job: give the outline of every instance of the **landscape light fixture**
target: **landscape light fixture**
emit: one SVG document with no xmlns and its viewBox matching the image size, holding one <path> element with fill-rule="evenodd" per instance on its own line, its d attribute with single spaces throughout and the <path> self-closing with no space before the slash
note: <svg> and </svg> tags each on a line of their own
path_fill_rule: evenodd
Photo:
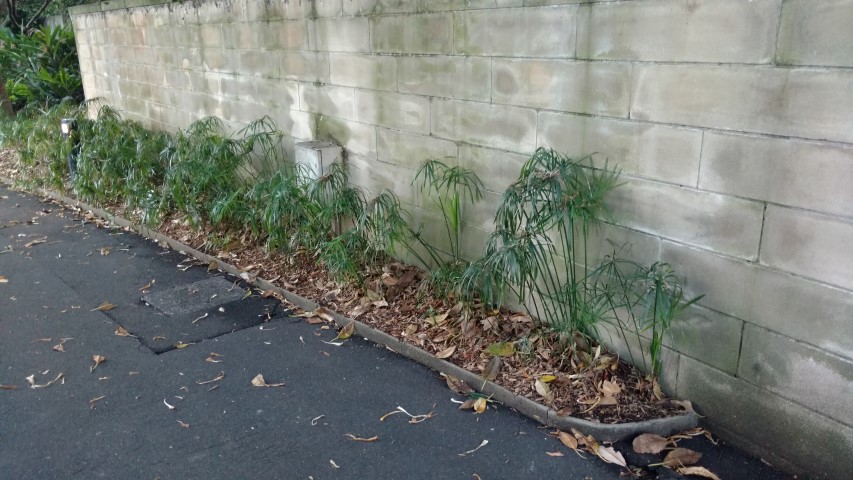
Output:
<svg viewBox="0 0 853 480">
<path fill-rule="evenodd" d="M 68 154 L 68 165 L 72 180 L 73 180 L 76 174 L 76 166 L 77 168 L 76 156 L 79 151 L 79 146 L 76 140 L 75 132 L 77 124 L 75 119 L 71 118 L 62 118 L 60 125 L 62 138 L 67 141 L 71 141 L 72 144 Z"/>
</svg>

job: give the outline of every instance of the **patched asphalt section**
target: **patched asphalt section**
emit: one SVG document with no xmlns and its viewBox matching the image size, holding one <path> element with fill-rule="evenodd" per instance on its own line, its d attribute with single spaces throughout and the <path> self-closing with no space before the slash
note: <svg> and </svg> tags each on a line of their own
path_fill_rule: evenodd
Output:
<svg viewBox="0 0 853 480">
<path fill-rule="evenodd" d="M 142 287 L 157 279 L 148 292 L 162 291 L 214 277 L 205 267 L 180 270 L 184 257 L 135 236 L 57 217 L 40 219 L 39 225 L 14 225 L 0 230 L 0 251 L 11 245 L 12 251 L 0 254 L 0 271 L 9 281 L 0 285 L 0 384 L 18 387 L 0 392 L 0 478 L 133 479 L 137 478 L 382 479 L 535 478 L 620 479 L 620 468 L 590 457 L 582 458 L 563 446 L 538 424 L 498 404 L 481 415 L 457 409 L 459 399 L 435 372 L 356 336 L 339 346 L 328 345 L 336 330 L 294 319 L 276 319 L 156 356 L 136 338 L 115 335 L 117 318 L 153 322 L 165 315 L 142 302 Z M 706 453 L 701 463 L 722 477 L 776 480 L 790 478 L 737 451 L 699 438 L 679 444 Z M 0 189 L 12 202 L 0 201 L 0 224 L 11 218 L 25 218 L 32 213 L 10 210 L 46 208 L 36 200 Z M 433 412 L 436 416 L 415 425 L 402 413 L 379 419 L 399 406 L 414 414 Z M 64 380 L 43 388 L 29 389 L 25 378 L 32 374 L 40 385 L 62 373 Z M 284 382 L 282 387 L 254 387 L 250 380 L 261 373 L 268 383 Z M 105 299 L 118 306 L 104 313 L 94 309 Z M 241 299 L 214 307 L 239 311 Z M 373 443 L 355 442 L 345 435 L 379 438 Z M 92 356 L 98 354 L 108 359 L 94 370 Z M 48 241 L 27 248 L 24 243 L 44 236 Z M 100 255 L 99 247 L 113 246 L 110 255 Z M 676 478 L 669 470 L 659 469 L 662 478 Z M 63 353 L 52 348 L 66 337 Z M 631 446 L 617 443 L 616 448 L 626 453 Z M 661 457 L 637 460 L 642 465 Z"/>
<path fill-rule="evenodd" d="M 193 344 L 281 318 L 287 313 L 275 298 L 263 298 L 251 289 L 241 286 L 239 280 L 222 277 L 214 277 L 208 279 L 148 294 L 142 297 L 142 302 L 153 310 L 144 320 L 137 317 L 125 318 L 116 316 L 115 320 L 121 324 L 143 344 L 154 352 L 160 354 L 177 348 L 181 344 Z"/>
</svg>

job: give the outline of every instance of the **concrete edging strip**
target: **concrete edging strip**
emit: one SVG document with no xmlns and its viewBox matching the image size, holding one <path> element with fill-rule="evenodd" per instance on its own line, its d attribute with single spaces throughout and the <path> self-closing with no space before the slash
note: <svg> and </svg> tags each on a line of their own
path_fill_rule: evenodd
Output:
<svg viewBox="0 0 853 480">
<path fill-rule="evenodd" d="M 429 368 L 464 381 L 471 388 L 484 394 L 534 420 L 546 426 L 562 430 L 574 428 L 603 442 L 616 442 L 644 433 L 653 433 L 666 436 L 695 427 L 699 424 L 699 415 L 693 412 L 671 417 L 619 424 L 604 424 L 568 416 L 559 416 L 556 411 L 522 396 L 516 395 L 502 387 L 454 364 L 438 358 L 415 346 L 404 342 L 386 333 L 332 311 L 336 325 L 343 326 L 354 321 L 356 333 L 366 339 L 389 349 Z M 39 193 L 60 202 L 84 209 L 120 227 L 132 230 L 141 235 L 156 241 L 165 243 L 178 252 L 186 253 L 205 263 L 216 261 L 221 270 L 238 277 L 244 272 L 220 259 L 204 253 L 147 227 L 139 225 L 104 210 L 45 189 L 39 189 Z M 264 279 L 256 278 L 250 282 L 265 290 L 271 290 L 279 294 L 289 302 L 308 312 L 316 309 L 319 304 L 276 286 Z M 0 182 L 13 184 L 9 179 L 0 178 Z"/>
</svg>

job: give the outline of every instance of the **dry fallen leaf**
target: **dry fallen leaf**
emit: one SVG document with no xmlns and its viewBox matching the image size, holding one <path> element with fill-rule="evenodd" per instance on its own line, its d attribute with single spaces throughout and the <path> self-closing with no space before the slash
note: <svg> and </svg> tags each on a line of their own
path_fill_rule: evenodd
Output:
<svg viewBox="0 0 853 480">
<path fill-rule="evenodd" d="M 632 443 L 633 449 L 636 453 L 644 453 L 657 454 L 664 450 L 669 442 L 667 438 L 655 434 L 647 433 L 635 438 Z"/>
<path fill-rule="evenodd" d="M 30 248 L 35 245 L 44 243 L 47 241 L 47 237 L 43 237 L 45 238 L 33 240 L 25 244 L 25 248 Z"/>
<path fill-rule="evenodd" d="M 13 385 L 6 385 L 0 384 L 0 390 L 17 390 L 18 388 L 17 386 Z"/>
<path fill-rule="evenodd" d="M 330 459 L 330 463 L 333 468 L 337 469 L 341 468 L 333 461 L 335 460 Z"/>
<path fill-rule="evenodd" d="M 211 261 L 208 265 L 208 272 L 210 272 L 215 271 L 219 269 L 218 262 L 217 264 L 216 260 L 211 260 Z"/>
<path fill-rule="evenodd" d="M 149 283 L 142 287 L 138 289 L 139 291 L 143 292 L 153 286 L 155 282 L 155 279 L 152 279 Z"/>
<path fill-rule="evenodd" d="M 655 464 L 657 465 L 661 465 L 672 468 L 687 466 L 695 464 L 701 459 L 702 455 L 701 453 L 685 448 L 675 448 L 668 453 L 661 464 Z"/>
<path fill-rule="evenodd" d="M 456 348 L 456 346 L 451 346 L 447 348 L 442 350 L 434 355 L 438 358 L 441 359 L 445 359 L 450 357 L 455 352 Z"/>
<path fill-rule="evenodd" d="M 688 467 L 681 467 L 676 469 L 676 473 L 677 472 L 682 475 L 691 475 L 698 476 L 706 478 L 713 480 L 721 480 L 718 476 L 705 468 L 700 466 L 690 466 Z"/>
<path fill-rule="evenodd" d="M 116 329 L 114 333 L 116 336 L 125 337 L 132 336 L 125 328 L 119 325 Z"/>
<path fill-rule="evenodd" d="M 103 363 L 107 360 L 105 356 L 99 355 L 93 355 L 92 358 L 95 363 L 94 364 L 94 365 L 90 367 L 90 373 L 94 371 L 99 365 Z"/>
<path fill-rule="evenodd" d="M 578 443 L 577 439 L 573 436 L 563 431 L 558 431 L 558 438 L 565 446 L 574 450 L 578 450 Z"/>
<path fill-rule="evenodd" d="M 462 402 L 458 408 L 461 410 L 465 410 L 472 409 L 474 408 L 475 400 L 473 399 L 467 399 L 463 402 Z"/>
<path fill-rule="evenodd" d="M 187 423 L 180 420 L 176 420 L 176 421 L 181 427 L 185 429 L 189 429 L 190 428 L 190 424 Z"/>
<path fill-rule="evenodd" d="M 195 344 L 193 343 L 189 343 L 179 342 L 175 344 L 175 348 L 180 349 L 184 349 L 191 345 Z"/>
<path fill-rule="evenodd" d="M 375 436 L 367 438 L 358 437 L 352 434 L 348 433 L 344 436 L 348 437 L 354 441 L 370 443 L 372 442 L 376 442 L 379 438 L 378 436 Z"/>
<path fill-rule="evenodd" d="M 605 380 L 600 383 L 599 390 L 604 396 L 613 397 L 619 394 L 622 390 L 622 386 L 618 384 L 615 380 L 611 381 L 609 380 Z"/>
<path fill-rule="evenodd" d="M 8 283 L 8 280 L 6 276 L 0 275 L 0 283 Z"/>
<path fill-rule="evenodd" d="M 104 301 L 100 306 L 92 310 L 93 311 L 109 311 L 116 308 L 118 306 L 107 301 Z"/>
<path fill-rule="evenodd" d="M 285 386 L 285 383 L 280 383 L 270 384 L 266 382 L 262 374 L 258 374 L 252 379 L 251 384 L 257 387 L 278 387 Z"/>
<path fill-rule="evenodd" d="M 63 385 L 64 383 L 64 373 L 58 373 L 57 377 L 45 384 L 36 384 L 35 379 L 35 374 L 29 375 L 26 379 L 30 385 L 30 388 L 34 389 L 39 388 L 44 388 L 49 386 L 58 381 L 62 380 Z M 48 372 L 44 372 L 45 374 Z"/>
<path fill-rule="evenodd" d="M 345 340 L 349 338 L 354 334 L 355 330 L 355 321 L 351 321 L 351 322 L 344 326 L 339 332 L 335 340 Z"/>
<path fill-rule="evenodd" d="M 489 362 L 487 366 L 483 372 L 482 376 L 485 380 L 492 381 L 496 379 L 498 375 L 500 368 L 501 362 L 501 358 L 495 355 Z"/>
<path fill-rule="evenodd" d="M 480 414 L 484 413 L 487 408 L 487 402 L 486 398 L 480 397 L 475 401 L 473 405 L 473 409 L 479 414 Z"/>
<path fill-rule="evenodd" d="M 203 385 L 213 383 L 219 381 L 223 379 L 225 375 L 224 372 L 220 372 L 217 376 L 212 379 L 205 381 L 196 381 L 196 384 L 201 385 Z"/>
<path fill-rule="evenodd" d="M 63 343 L 59 343 L 61 344 L 54 345 L 52 348 L 52 350 L 59 352 L 65 352 Z"/>
<path fill-rule="evenodd" d="M 488 440 L 484 439 L 479 446 L 471 450 L 458 454 L 460 456 L 465 456 L 469 454 L 471 454 L 475 452 L 489 443 Z"/>
<path fill-rule="evenodd" d="M 627 464 L 622 454 L 618 452 L 611 447 L 607 447 L 596 444 L 596 445 L 593 449 L 593 453 L 597 455 L 599 458 L 608 463 L 611 463 L 627 468 Z"/>
<path fill-rule="evenodd" d="M 110 254 L 111 252 L 111 247 L 101 247 L 103 248 L 99 248 L 99 251 L 102 256 L 106 256 Z"/>
</svg>

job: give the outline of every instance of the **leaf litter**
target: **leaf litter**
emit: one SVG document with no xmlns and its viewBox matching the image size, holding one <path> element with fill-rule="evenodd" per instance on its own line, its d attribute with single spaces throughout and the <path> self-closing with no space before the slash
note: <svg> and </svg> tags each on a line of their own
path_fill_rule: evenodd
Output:
<svg viewBox="0 0 853 480">
<path fill-rule="evenodd" d="M 271 384 L 266 382 L 262 374 L 257 374 L 251 381 L 251 385 L 257 387 L 280 387 L 285 386 L 285 383 L 275 383 Z"/>
</svg>

